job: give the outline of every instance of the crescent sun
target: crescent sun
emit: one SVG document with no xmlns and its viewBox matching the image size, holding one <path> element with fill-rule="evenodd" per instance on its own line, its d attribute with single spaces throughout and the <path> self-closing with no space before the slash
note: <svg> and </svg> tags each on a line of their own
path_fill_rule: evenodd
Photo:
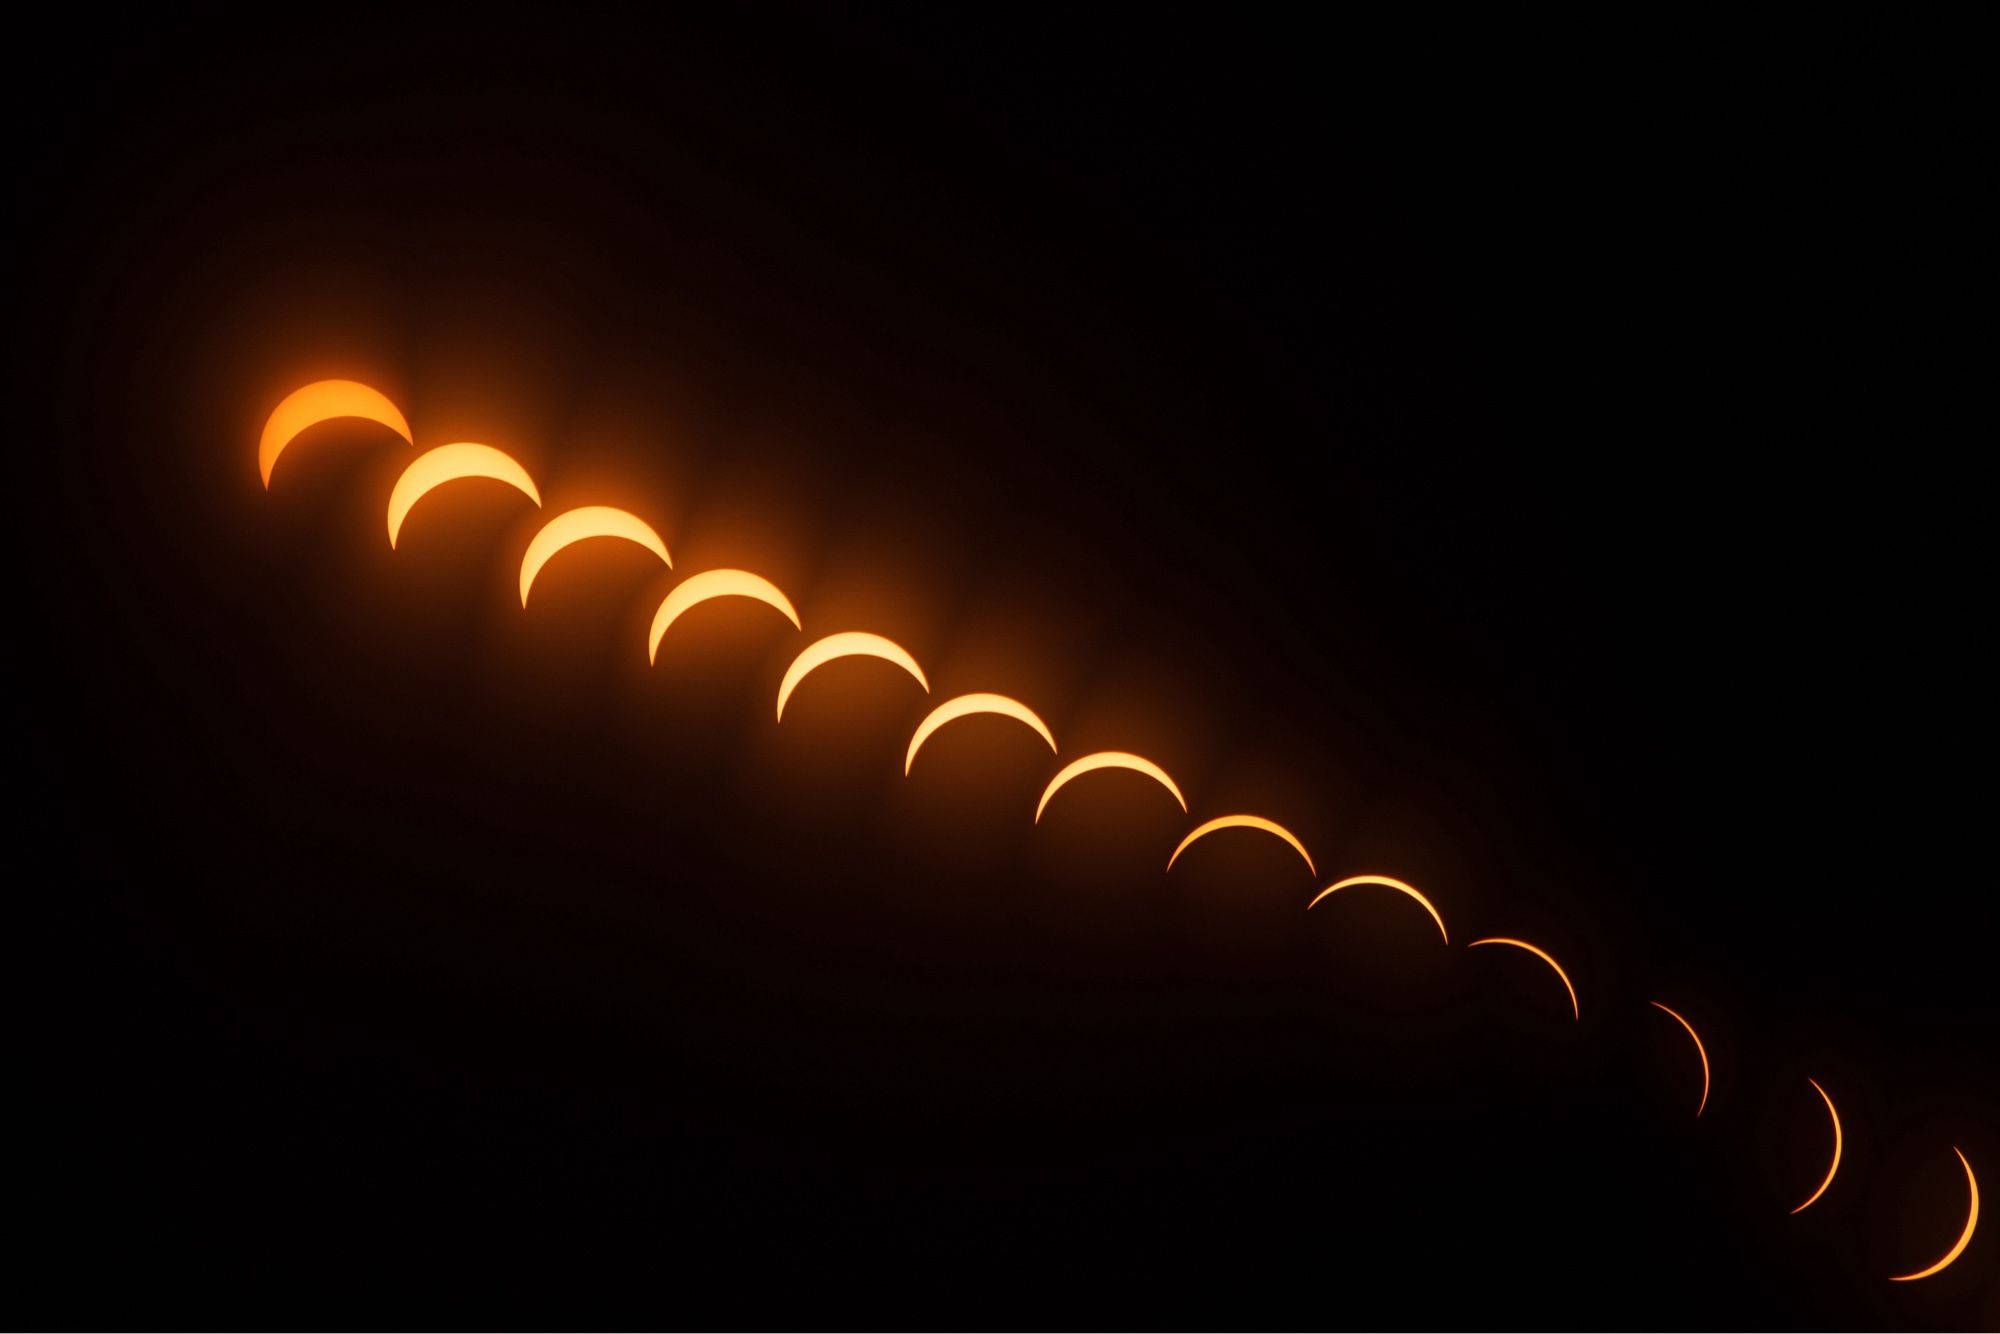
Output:
<svg viewBox="0 0 2000 1334">
<path fill-rule="evenodd" d="M 660 605 L 652 621 L 649 634 L 649 662 L 655 661 L 664 635 L 673 622 L 695 605 L 716 598 L 731 596 L 749 598 L 763 603 L 781 613 L 797 628 L 802 628 L 799 616 L 789 599 L 774 584 L 758 575 L 735 569 L 716 569 L 695 574 L 673 588 Z"/>
<path fill-rule="evenodd" d="M 1074 761 L 1056 774 L 1043 793 L 1035 813 L 1037 823 L 1053 796 L 1074 779 L 1086 773 L 1109 768 L 1127 769 L 1153 778 L 1170 793 L 1185 812 L 1187 808 L 1186 800 L 1170 776 L 1156 764 L 1140 756 L 1126 752 L 1106 751 L 1089 754 Z"/>
<path fill-rule="evenodd" d="M 1823 1087 L 1810 1077 L 1808 1081 L 1821 1097 L 1825 1104 L 1831 1119 L 1833 1134 L 1833 1149 L 1831 1161 L 1826 1174 L 1819 1186 L 1806 1200 L 1789 1212 L 1795 1215 L 1814 1203 L 1830 1186 L 1839 1168 L 1843 1145 L 1843 1138 L 1841 1124 L 1832 1100 Z"/>
<path fill-rule="evenodd" d="M 1922 1270 L 1908 1274 L 1891 1276 L 1891 1281 L 1904 1282 L 1927 1278 L 1939 1272 L 1954 1262 L 1967 1247 L 1974 1233 L 1978 1217 L 1979 1203 L 1977 1182 L 1969 1161 L 1961 1150 L 1953 1145 L 1953 1151 L 1959 1158 L 1967 1176 L 1969 1193 L 1969 1209 L 1962 1233 L 1952 1247 L 1936 1262 Z"/>
<path fill-rule="evenodd" d="M 1298 838 L 1282 826 L 1263 817 L 1247 814 L 1234 814 L 1215 818 L 1203 823 L 1187 835 L 1171 854 L 1166 869 L 1170 871 L 1180 855 L 1198 840 L 1216 831 L 1232 828 L 1244 828 L 1258 830 L 1272 834 L 1286 843 L 1304 860 L 1310 874 L 1316 874 L 1316 869 L 1306 848 Z"/>
<path fill-rule="evenodd" d="M 376 422 L 398 433 L 407 443 L 414 444 L 412 433 L 402 412 L 388 398 L 370 386 L 350 380 L 324 380 L 305 385 L 285 397 L 270 414 L 260 438 L 258 455 L 260 475 L 267 490 L 277 458 L 297 435 L 319 422 L 343 418 L 357 418 Z"/>
<path fill-rule="evenodd" d="M 780 723 L 788 698 L 808 674 L 829 662 L 848 656 L 871 656 L 893 663 L 907 672 L 928 693 L 928 682 L 919 664 L 905 649 L 882 636 L 866 632 L 851 631 L 833 634 L 817 641 L 801 652 L 786 671 L 777 695 L 776 714 Z"/>
<path fill-rule="evenodd" d="M 972 715 L 988 714 L 1012 718 L 1031 728 L 1048 744 L 1052 752 L 1058 752 L 1057 744 L 1049 728 L 1028 706 L 1008 696 L 982 692 L 957 696 L 938 705 L 920 722 L 913 735 L 907 751 L 905 774 L 909 776 L 919 749 L 928 738 L 947 723 Z"/>
<path fill-rule="evenodd" d="M 668 568 L 672 569 L 672 559 L 664 542 L 650 526 L 627 511 L 607 506 L 587 506 L 566 511 L 548 520 L 530 542 L 522 560 L 519 588 L 522 605 L 526 606 L 532 584 L 543 566 L 557 553 L 576 542 L 596 537 L 617 537 L 640 545 L 659 557 Z"/>
<path fill-rule="evenodd" d="M 1575 990 L 1566 973 L 1552 956 L 1533 944 L 1513 938 L 1485 938 L 1469 942 L 1468 947 L 1496 944 L 1509 945 L 1526 951 L 1541 959 L 1553 969 L 1569 993 L 1575 1018 L 1580 1021 L 1580 1011 Z"/>
<path fill-rule="evenodd" d="M 1710 1088 L 1710 1068 L 1704 1045 L 1692 1025 L 1678 1012 L 1659 1002 L 1653 1000 L 1650 1004 L 1669 1015 L 1683 1027 L 1693 1041 L 1699 1055 L 1703 1074 L 1703 1087 L 1696 1115 L 1701 1116 Z"/>
<path fill-rule="evenodd" d="M 417 457 L 403 472 L 392 491 L 387 510 L 387 524 L 390 546 L 395 549 L 400 529 L 415 503 L 430 491 L 447 482 L 478 477 L 499 481 L 514 487 L 538 506 L 542 503 L 534 481 L 516 459 L 490 446 L 469 441 L 438 446 Z"/>
<path fill-rule="evenodd" d="M 1377 875 L 1359 875 L 1344 879 L 1321 890 L 1307 905 L 1308 910 L 1333 893 L 1352 886 L 1373 885 L 1391 888 L 1409 896 L 1425 909 L 1437 924 L 1444 941 L 1448 946 L 1448 934 L 1440 914 L 1432 902 L 1418 889 L 1406 882 L 1393 877 Z"/>
</svg>

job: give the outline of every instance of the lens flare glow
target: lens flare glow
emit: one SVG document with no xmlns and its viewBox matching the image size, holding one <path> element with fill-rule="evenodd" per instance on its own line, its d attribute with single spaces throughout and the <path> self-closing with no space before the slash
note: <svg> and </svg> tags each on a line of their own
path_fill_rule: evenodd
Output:
<svg viewBox="0 0 2000 1334">
<path fill-rule="evenodd" d="M 1278 837 L 1298 853 L 1305 862 L 1310 874 L 1316 874 L 1312 859 L 1301 841 L 1288 830 L 1273 821 L 1251 814 L 1235 814 L 1215 818 L 1204 823 L 1189 833 L 1173 851 L 1166 868 L 1170 872 L 1178 857 L 1193 843 L 1211 833 L 1229 828 L 1245 828 L 1263 831 Z"/>
<path fill-rule="evenodd" d="M 1553 969 L 1569 993 L 1575 1018 L 1580 1022 L 1580 1009 L 1575 991 L 1567 975 L 1554 958 L 1540 948 L 1522 940 L 1510 938 L 1484 938 L 1470 942 L 1468 948 L 1492 944 L 1509 945 L 1526 951 L 1541 959 Z"/>
<path fill-rule="evenodd" d="M 776 715 L 780 723 L 788 698 L 808 674 L 829 662 L 848 656 L 871 656 L 893 663 L 907 671 L 928 694 L 928 682 L 919 664 L 905 649 L 882 636 L 866 632 L 851 631 L 834 634 L 817 641 L 801 652 L 786 671 L 777 696 Z"/>
<path fill-rule="evenodd" d="M 735 569 L 716 569 L 695 574 L 672 589 L 656 611 L 649 633 L 649 662 L 655 662 L 664 634 L 674 621 L 697 604 L 720 597 L 746 597 L 765 604 L 781 613 L 798 629 L 802 629 L 800 619 L 790 600 L 772 583 L 758 575 Z"/>
<path fill-rule="evenodd" d="M 1967 1176 L 1970 1200 L 1968 1215 L 1961 1234 L 1953 1246 L 1938 1261 L 1924 1269 L 1910 1274 L 1891 1276 L 1891 1281 L 1906 1282 L 1927 1278 L 1939 1272 L 1954 1262 L 1967 1247 L 1974 1233 L 1978 1217 L 1979 1203 L 1977 1182 L 1969 1161 L 1961 1150 L 1953 1145 L 1953 1151 L 1959 1158 Z"/>
<path fill-rule="evenodd" d="M 542 501 L 531 477 L 516 460 L 495 448 L 479 443 L 461 442 L 436 447 L 419 456 L 403 472 L 392 491 L 387 510 L 387 524 L 390 546 L 395 549 L 401 527 L 415 503 L 430 491 L 447 482 L 474 477 L 501 481 L 520 491 L 539 507 Z"/>
<path fill-rule="evenodd" d="M 533 581 L 546 563 L 560 551 L 576 542 L 597 537 L 617 537 L 637 544 L 656 554 L 668 568 L 672 569 L 672 561 L 665 543 L 649 525 L 627 511 L 608 506 L 589 506 L 569 510 L 550 519 L 536 534 L 529 544 L 521 566 L 519 588 L 522 605 L 526 606 Z"/>
<path fill-rule="evenodd" d="M 1650 1004 L 1669 1015 L 1683 1027 L 1695 1044 L 1701 1063 L 1703 1074 L 1703 1087 L 1696 1114 L 1698 1118 L 1704 1109 L 1710 1086 L 1710 1068 L 1704 1045 L 1692 1025 L 1678 1012 L 1659 1002 L 1653 1000 Z"/>
<path fill-rule="evenodd" d="M 276 460 L 294 438 L 310 426 L 332 419 L 357 418 L 376 422 L 398 433 L 407 443 L 414 444 L 412 433 L 401 411 L 385 396 L 368 385 L 348 380 L 323 380 L 298 388 L 279 403 L 268 418 L 260 439 L 258 455 L 260 475 L 267 490 Z"/>
<path fill-rule="evenodd" d="M 1165 771 L 1151 761 L 1137 755 L 1125 752 L 1106 751 L 1089 754 L 1064 767 L 1051 781 L 1042 795 L 1035 814 L 1037 823 L 1053 796 L 1075 778 L 1094 771 L 1111 768 L 1126 769 L 1143 774 L 1156 780 L 1170 793 L 1185 812 L 1188 806 L 1179 788 Z"/>
<path fill-rule="evenodd" d="M 940 704 L 923 719 L 915 730 L 907 751 L 905 772 L 908 777 L 921 745 L 935 732 L 948 723 L 971 715 L 990 714 L 1012 718 L 1028 726 L 1047 742 L 1052 752 L 1058 752 L 1057 744 L 1047 725 L 1025 704 L 1006 696 L 992 693 L 971 693 L 955 697 Z"/>
<path fill-rule="evenodd" d="M 1444 941 L 1448 946 L 1448 934 L 1438 910 L 1426 896 L 1413 886 L 1397 878 L 1377 875 L 1360 875 L 1344 879 L 1320 891 L 1307 905 L 1308 910 L 1333 893 L 1352 886 L 1371 885 L 1386 887 L 1402 892 L 1413 899 L 1425 909 L 1437 924 Z"/>
<path fill-rule="evenodd" d="M 1842 1156 L 1843 1140 L 1841 1123 L 1831 1098 L 1817 1081 L 1809 1078 L 1808 1081 L 1824 1100 L 1831 1119 L 1833 1132 L 1833 1148 L 1832 1157 L 1827 1173 L 1819 1186 L 1805 1201 L 1790 1212 L 1795 1215 L 1816 1202 L 1831 1184 L 1838 1170 Z"/>
</svg>

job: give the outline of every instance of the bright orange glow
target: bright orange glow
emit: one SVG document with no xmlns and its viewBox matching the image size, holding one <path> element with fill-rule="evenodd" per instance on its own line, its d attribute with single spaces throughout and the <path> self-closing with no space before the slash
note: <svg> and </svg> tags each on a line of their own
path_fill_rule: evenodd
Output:
<svg viewBox="0 0 2000 1334">
<path fill-rule="evenodd" d="M 906 777 L 910 772 L 920 747 L 935 732 L 947 723 L 975 714 L 991 714 L 1011 718 L 1026 724 L 1048 743 L 1053 753 L 1058 750 L 1057 743 L 1047 725 L 1026 705 L 1007 696 L 991 693 L 970 693 L 945 701 L 932 710 L 920 723 L 914 733 L 906 755 Z"/>
<path fill-rule="evenodd" d="M 1187 804 L 1178 787 L 1167 773 L 1151 761 L 1131 753 L 1106 751 L 1087 755 L 1066 766 L 1052 779 L 1040 799 L 1035 817 L 1037 823 L 1053 796 L 1072 780 L 1086 773 L 1109 768 L 1127 769 L 1155 779 L 1173 796 L 1185 813 Z"/>
<path fill-rule="evenodd" d="M 523 558 L 519 586 L 522 605 L 526 607 L 532 583 L 541 569 L 554 555 L 575 542 L 596 537 L 617 537 L 633 542 L 655 553 L 670 570 L 672 561 L 665 543 L 650 526 L 627 511 L 607 506 L 590 506 L 569 510 L 550 519 L 532 539 Z"/>
<path fill-rule="evenodd" d="M 1696 1046 L 1703 1072 L 1703 1087 L 1701 1097 L 1697 1110 L 1697 1117 L 1701 1116 L 1709 1092 L 1710 1082 L 1710 1068 L 1704 1045 L 1691 1024 L 1680 1014 L 1664 1004 L 1654 1001 L 1649 1003 L 1658 1009 L 1668 1014 L 1684 1028 Z"/>
<path fill-rule="evenodd" d="M 1825 1177 L 1820 1185 L 1805 1201 L 1790 1212 L 1795 1215 L 1814 1203 L 1826 1190 L 1832 1182 L 1840 1164 L 1843 1144 L 1842 1130 L 1840 1120 L 1830 1097 L 1817 1081 L 1809 1078 L 1809 1082 L 1820 1095 L 1825 1103 L 1831 1119 L 1834 1139 L 1832 1159 Z"/>
<path fill-rule="evenodd" d="M 802 628 L 798 614 L 789 600 L 776 586 L 758 575 L 736 569 L 716 569 L 695 574 L 672 589 L 656 611 L 649 633 L 649 662 L 655 661 L 663 636 L 674 621 L 693 606 L 711 599 L 729 596 L 746 597 L 763 603 L 780 612 L 797 628 Z"/>
<path fill-rule="evenodd" d="M 358 418 L 374 421 L 393 430 L 413 445 L 412 433 L 401 411 L 379 391 L 358 382 L 343 380 L 325 380 L 302 386 L 280 402 L 268 418 L 259 442 L 259 472 L 267 490 L 277 458 L 299 433 L 320 422 L 341 418 Z"/>
<path fill-rule="evenodd" d="M 928 693 L 929 687 L 923 671 L 912 655 L 892 641 L 872 633 L 851 631 L 834 634 L 817 641 L 800 653 L 785 673 L 777 698 L 777 718 L 780 723 L 788 698 L 806 676 L 819 667 L 837 659 L 850 656 L 873 656 L 903 667 Z"/>
<path fill-rule="evenodd" d="M 1531 953 L 1545 962 L 1554 970 L 1563 983 L 1571 999 L 1575 1018 L 1580 1021 L 1580 1009 L 1575 991 L 1567 975 L 1554 958 L 1541 949 L 1527 942 L 1511 938 L 1485 938 L 1469 942 L 1469 947 L 1493 944 L 1511 945 Z"/>
<path fill-rule="evenodd" d="M 1944 1256 L 1927 1268 L 1910 1274 L 1892 1276 L 1891 1281 L 1905 1282 L 1926 1278 L 1939 1272 L 1955 1261 L 1966 1248 L 1972 1237 L 1977 1223 L 1979 1204 L 1977 1181 L 1969 1162 L 1961 1150 L 1953 1145 L 1953 1151 L 1959 1158 L 1966 1172 L 1970 1196 L 1969 1212 L 1962 1232 L 1956 1242 Z"/>
<path fill-rule="evenodd" d="M 1374 875 L 1361 875 L 1344 879 L 1322 890 L 1307 905 L 1308 910 L 1330 895 L 1344 888 L 1360 885 L 1375 885 L 1395 889 L 1411 897 L 1429 913 L 1438 926 L 1444 941 L 1448 946 L 1448 934 L 1439 912 L 1429 899 L 1412 885 L 1393 877 Z"/>
<path fill-rule="evenodd" d="M 1234 814 L 1209 820 L 1188 834 L 1171 854 L 1166 870 L 1170 871 L 1181 853 L 1197 840 L 1219 830 L 1233 828 L 1249 828 L 1273 834 L 1294 849 L 1306 863 L 1309 873 L 1316 874 L 1312 859 L 1301 841 L 1285 828 L 1265 818 L 1247 814 Z"/>
<path fill-rule="evenodd" d="M 391 549 L 397 544 L 400 527 L 416 502 L 434 488 L 450 481 L 469 478 L 484 478 L 503 482 L 516 488 L 540 507 L 541 501 L 536 486 L 526 470 L 512 457 L 487 445 L 465 442 L 442 445 L 426 452 L 413 461 L 396 482 L 388 504 L 387 523 Z"/>
</svg>

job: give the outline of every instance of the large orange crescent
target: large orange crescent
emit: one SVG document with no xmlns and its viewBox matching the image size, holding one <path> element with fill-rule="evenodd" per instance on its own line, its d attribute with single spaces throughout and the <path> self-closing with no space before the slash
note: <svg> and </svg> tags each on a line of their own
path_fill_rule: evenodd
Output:
<svg viewBox="0 0 2000 1334">
<path fill-rule="evenodd" d="M 1374 885 L 1394 889 L 1411 897 L 1427 911 L 1439 927 L 1444 942 L 1448 945 L 1448 934 L 1439 912 L 1430 900 L 1415 887 L 1397 878 L 1378 875 L 1359 875 L 1344 879 L 1320 891 L 1307 905 L 1308 910 L 1333 893 L 1349 887 L 1361 885 Z"/>
<path fill-rule="evenodd" d="M 519 588 L 522 605 L 526 606 L 532 584 L 542 567 L 557 553 L 576 542 L 595 537 L 617 537 L 640 545 L 659 557 L 668 568 L 672 569 L 672 561 L 665 543 L 649 525 L 625 510 L 604 506 L 587 506 L 566 511 L 550 519 L 536 534 L 526 550 L 521 567 Z"/>
<path fill-rule="evenodd" d="M 1710 1086 L 1710 1068 L 1704 1045 L 1692 1025 L 1676 1011 L 1658 1001 L 1651 1001 L 1650 1004 L 1669 1015 L 1683 1027 L 1693 1041 L 1699 1055 L 1703 1074 L 1703 1088 L 1697 1110 L 1697 1118 L 1702 1114 Z"/>
<path fill-rule="evenodd" d="M 1807 1080 L 1823 1099 L 1831 1119 L 1834 1137 L 1832 1158 L 1827 1173 L 1817 1189 L 1802 1203 L 1790 1212 L 1795 1215 L 1814 1203 L 1830 1186 L 1837 1172 L 1841 1159 L 1843 1144 L 1842 1128 L 1837 1112 L 1829 1095 L 1814 1079 Z"/>
<path fill-rule="evenodd" d="M 267 490 L 277 458 L 295 437 L 313 424 L 340 418 L 358 418 L 373 421 L 391 429 L 413 445 L 413 437 L 404 415 L 388 398 L 368 385 L 348 380 L 323 380 L 300 387 L 282 400 L 268 417 L 259 442 L 259 473 Z"/>
<path fill-rule="evenodd" d="M 401 526 L 415 503 L 430 491 L 447 482 L 478 477 L 499 481 L 514 487 L 540 507 L 541 500 L 533 479 L 514 458 L 490 446 L 467 441 L 436 447 L 419 456 L 405 470 L 393 488 L 386 513 L 390 546 L 395 549 Z"/>
<path fill-rule="evenodd" d="M 1961 1150 L 1953 1145 L 1953 1151 L 1958 1157 L 1967 1175 L 1969 1192 L 1969 1210 L 1963 1231 L 1953 1246 L 1938 1261 L 1924 1269 L 1910 1274 L 1891 1276 L 1891 1281 L 1904 1282 L 1927 1278 L 1939 1272 L 1954 1262 L 1967 1247 L 1974 1233 L 1978 1217 L 1979 1203 L 1977 1182 L 1969 1161 Z"/>
<path fill-rule="evenodd" d="M 1234 814 L 1211 819 L 1190 832 L 1172 852 L 1166 869 L 1170 871 L 1180 855 L 1197 840 L 1220 830 L 1234 828 L 1247 828 L 1270 833 L 1283 841 L 1299 854 L 1308 867 L 1309 874 L 1316 874 L 1316 869 L 1306 848 L 1298 838 L 1282 826 L 1263 817 L 1247 814 Z"/>
<path fill-rule="evenodd" d="M 1151 761 L 1137 755 L 1125 752 L 1105 751 L 1087 755 L 1064 767 L 1051 781 L 1042 795 L 1035 814 L 1037 823 L 1053 796 L 1075 778 L 1087 773 L 1106 768 L 1127 769 L 1153 778 L 1169 792 L 1185 812 L 1187 803 L 1179 788 L 1165 771 Z"/>
<path fill-rule="evenodd" d="M 938 705 L 918 724 L 907 751 L 905 772 L 908 777 L 920 748 L 930 736 L 947 723 L 976 714 L 991 714 L 1014 719 L 1032 728 L 1055 752 L 1059 750 L 1050 729 L 1029 707 L 1019 701 L 1000 694 L 982 692 L 957 696 Z"/>
<path fill-rule="evenodd" d="M 871 656 L 888 661 L 904 669 L 928 693 L 928 682 L 919 664 L 905 649 L 882 636 L 866 632 L 850 631 L 830 635 L 810 645 L 800 653 L 787 670 L 781 683 L 777 699 L 776 712 L 780 723 L 788 698 L 808 674 L 829 662 L 847 656 Z"/>
<path fill-rule="evenodd" d="M 770 581 L 749 572 L 735 569 L 716 569 L 696 574 L 672 588 L 656 612 L 649 631 L 649 662 L 655 661 L 664 635 L 672 623 L 693 606 L 711 599 L 729 596 L 746 597 L 763 603 L 780 612 L 797 628 L 802 628 L 799 616 L 789 599 Z"/>
<path fill-rule="evenodd" d="M 1509 945 L 1526 951 L 1541 959 L 1553 969 L 1569 993 L 1575 1018 L 1580 1022 L 1580 1009 L 1575 991 L 1566 973 L 1552 956 L 1533 944 L 1513 938 L 1485 938 L 1469 942 L 1468 947 L 1496 944 Z"/>
</svg>

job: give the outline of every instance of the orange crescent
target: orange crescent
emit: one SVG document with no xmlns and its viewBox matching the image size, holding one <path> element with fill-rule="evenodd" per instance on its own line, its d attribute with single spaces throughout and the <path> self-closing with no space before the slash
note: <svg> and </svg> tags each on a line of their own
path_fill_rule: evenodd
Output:
<svg viewBox="0 0 2000 1334">
<path fill-rule="evenodd" d="M 1035 814 L 1037 823 L 1053 796 L 1072 780 L 1086 773 L 1107 768 L 1120 768 L 1140 773 L 1155 779 L 1170 793 L 1185 812 L 1188 806 L 1180 790 L 1168 774 L 1152 761 L 1128 752 L 1105 751 L 1086 755 L 1066 766 L 1052 779 L 1042 795 Z"/>
<path fill-rule="evenodd" d="M 482 478 L 499 481 L 514 487 L 539 507 L 542 503 L 534 481 L 516 459 L 492 447 L 469 441 L 438 446 L 417 457 L 403 472 L 392 491 L 387 510 L 388 535 L 392 550 L 396 547 L 400 529 L 415 503 L 430 491 L 447 482 L 461 479 Z"/>
<path fill-rule="evenodd" d="M 413 437 L 404 415 L 388 398 L 370 386 L 350 380 L 324 380 L 305 385 L 285 397 L 271 413 L 261 434 L 258 454 L 260 475 L 267 490 L 277 458 L 295 437 L 313 424 L 340 418 L 361 418 L 386 426 L 413 446 Z"/>
<path fill-rule="evenodd" d="M 1556 973 L 1563 983 L 1572 1001 L 1574 1017 L 1580 1021 L 1580 1009 L 1575 991 L 1566 973 L 1553 957 L 1538 947 L 1521 940 L 1510 938 L 1485 938 L 1469 942 L 1468 947 L 1495 944 L 1509 945 L 1525 950 L 1546 962 Z"/>
<path fill-rule="evenodd" d="M 1830 1186 L 1840 1165 L 1843 1143 L 1841 1123 L 1831 1098 L 1817 1081 L 1809 1078 L 1809 1082 L 1823 1099 L 1831 1118 L 1834 1136 L 1832 1159 L 1825 1177 L 1819 1186 L 1805 1201 L 1790 1212 L 1795 1215 L 1814 1203 Z"/>
<path fill-rule="evenodd" d="M 1678 1012 L 1659 1002 L 1653 1000 L 1650 1004 L 1669 1015 L 1683 1027 L 1693 1041 L 1700 1057 L 1703 1074 L 1703 1087 L 1701 1097 L 1697 1110 L 1697 1118 L 1702 1114 L 1710 1086 L 1710 1068 L 1704 1045 L 1692 1025 Z"/>
<path fill-rule="evenodd" d="M 808 674 L 831 661 L 847 656 L 871 656 L 888 661 L 904 669 L 929 693 L 928 682 L 919 664 L 905 649 L 882 636 L 866 632 L 850 631 L 827 636 L 809 646 L 799 654 L 787 670 L 781 683 L 777 699 L 776 714 L 780 723 L 788 698 Z"/>
<path fill-rule="evenodd" d="M 576 542 L 595 537 L 618 537 L 642 546 L 657 555 L 670 570 L 672 561 L 665 543 L 649 525 L 625 510 L 604 506 L 587 506 L 566 511 L 548 520 L 531 541 L 524 555 L 520 575 L 519 589 L 522 605 L 526 606 L 532 584 L 543 566 L 557 553 Z"/>
<path fill-rule="evenodd" d="M 1047 742 L 1053 753 L 1058 751 L 1057 743 L 1047 725 L 1026 705 L 1007 696 L 991 693 L 969 693 L 943 702 L 930 712 L 919 724 L 908 747 L 905 772 L 908 777 L 921 746 L 930 736 L 947 723 L 976 714 L 990 714 L 1012 718 L 1025 724 Z"/>
<path fill-rule="evenodd" d="M 1427 911 L 1439 927 L 1442 936 L 1448 946 L 1448 934 L 1439 912 L 1429 899 L 1413 886 L 1397 878 L 1377 875 L 1360 875 L 1344 879 L 1320 891 L 1307 905 L 1308 910 L 1330 895 L 1344 888 L 1360 885 L 1376 885 L 1395 889 L 1411 897 Z"/>
<path fill-rule="evenodd" d="M 803 629 L 798 614 L 789 600 L 774 584 L 758 575 L 736 569 L 716 569 L 695 574 L 672 589 L 656 611 L 649 631 L 649 662 L 655 661 L 664 635 L 672 623 L 693 606 L 711 599 L 728 596 L 746 597 L 763 603 L 780 612 L 797 628 Z"/>
<path fill-rule="evenodd" d="M 1891 1276 L 1891 1281 L 1904 1282 L 1927 1278 L 1939 1272 L 1954 1262 L 1967 1247 L 1974 1233 L 1978 1217 L 1979 1203 L 1977 1182 L 1969 1161 L 1961 1150 L 1953 1145 L 1953 1151 L 1959 1158 L 1967 1176 L 1970 1200 L 1968 1215 L 1961 1235 L 1945 1255 L 1929 1267 L 1910 1274 Z"/>
<path fill-rule="evenodd" d="M 1246 828 L 1260 830 L 1278 837 L 1298 853 L 1308 866 L 1309 873 L 1316 874 L 1316 869 L 1308 852 L 1300 840 L 1288 830 L 1273 821 L 1251 814 L 1234 814 L 1215 818 L 1199 826 L 1185 837 L 1170 856 L 1166 869 L 1170 871 L 1180 855 L 1197 840 L 1219 830 L 1230 828 Z"/>
</svg>

